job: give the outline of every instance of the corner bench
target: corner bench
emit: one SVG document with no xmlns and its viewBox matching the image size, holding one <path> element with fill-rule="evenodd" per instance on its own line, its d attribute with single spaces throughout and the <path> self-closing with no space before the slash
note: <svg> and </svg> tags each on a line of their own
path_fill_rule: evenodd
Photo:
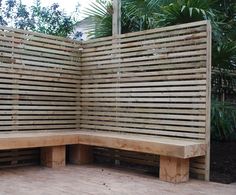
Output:
<svg viewBox="0 0 236 195">
<path fill-rule="evenodd" d="M 107 132 L 102 132 L 76 131 L 44 131 L 24 132 L 0 133 L 0 150 L 11 149 L 31 148 L 40 147 L 41 149 L 41 164 L 45 166 L 55 168 L 65 166 L 65 156 L 66 151 L 65 146 L 70 144 L 69 151 L 69 156 L 70 162 L 77 164 L 84 164 L 92 161 L 92 157 L 91 146 L 95 146 L 126 150 L 160 155 L 160 180 L 177 183 L 181 182 L 188 181 L 189 177 L 189 159 L 193 157 L 202 156 L 206 155 L 206 148 L 203 141 L 190 140 L 141 135 L 133 135 L 121 133 Z"/>
<path fill-rule="evenodd" d="M 5 27 L 0 27 L 0 41 L 2 57 L 0 63 L 0 150 L 28 148 L 41 148 L 41 161 L 44 166 L 55 167 L 65 166 L 66 145 L 69 145 L 69 152 L 70 162 L 78 164 L 92 162 L 92 146 L 106 147 L 160 155 L 160 180 L 175 182 L 187 181 L 189 176 L 189 158 L 203 156 L 190 165 L 191 171 L 198 176 L 202 176 L 209 181 L 210 148 L 211 62 L 211 26 L 208 20 L 197 22 L 166 27 L 79 42 L 59 37 L 52 36 Z"/>
</svg>

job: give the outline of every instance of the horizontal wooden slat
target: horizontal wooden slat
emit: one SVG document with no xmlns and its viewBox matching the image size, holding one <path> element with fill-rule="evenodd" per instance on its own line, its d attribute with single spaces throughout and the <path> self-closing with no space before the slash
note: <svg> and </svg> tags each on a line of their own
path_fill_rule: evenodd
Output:
<svg viewBox="0 0 236 195">
<path fill-rule="evenodd" d="M 87 89 L 88 88 L 81 89 L 81 92 L 84 93 L 109 93 L 114 92 L 118 93 L 125 92 L 162 92 L 175 92 L 198 91 L 202 91 L 206 90 L 206 86 L 202 85 L 198 85 L 194 86 L 194 88 L 191 86 L 184 86 L 178 87 L 180 86 L 170 87 L 157 87 L 153 86 L 147 87 L 143 87 L 137 88 L 139 87 L 125 88 L 93 88 L 95 89 L 91 88 Z"/>
<path fill-rule="evenodd" d="M 19 90 L 36 91 L 41 91 L 62 92 L 74 93 L 78 91 L 77 90 L 76 88 L 72 89 L 74 88 L 62 88 L 58 87 L 42 86 L 25 85 L 21 85 L 21 82 L 19 81 L 9 85 L 5 84 L 0 84 L 0 88 L 3 89 L 10 89 L 14 90 L 15 89 Z"/>
<path fill-rule="evenodd" d="M 16 78 L 7 77 L 5 78 L 0 78 L 0 83 L 2 83 L 12 85 L 14 86 L 15 85 L 17 86 L 18 84 L 26 86 L 41 86 L 54 87 L 58 87 L 72 89 L 76 87 L 74 86 L 73 85 L 73 81 L 72 83 L 68 83 L 60 82 L 60 78 L 59 81 L 59 82 L 51 80 L 48 80 L 48 82 L 46 77 L 45 80 L 30 80 L 30 78 L 29 77 L 30 82 L 26 79 L 27 80 L 20 79 L 20 78 L 19 74 L 18 77 L 16 74 Z M 0 75 L 4 75 L 2 74 L 0 73 Z M 79 81 L 78 84 L 79 86 Z"/>
<path fill-rule="evenodd" d="M 64 120 L 66 119 L 62 120 L 40 120 L 34 119 L 36 120 L 20 120 L 14 121 L 16 120 L 10 121 L 1 121 L 0 128 L 4 125 L 9 125 L 7 126 L 14 125 L 20 125 L 18 126 L 27 125 L 46 125 L 50 124 L 51 125 L 55 124 L 58 125 L 65 124 L 76 123 L 76 119 L 72 120 Z"/>
<path fill-rule="evenodd" d="M 86 107 L 85 106 L 81 108 L 85 110 L 85 111 L 89 111 L 93 112 L 93 115 L 96 115 L 96 113 L 103 112 L 112 112 L 131 113 L 151 113 L 156 114 L 160 113 L 177 114 L 183 114 L 200 115 L 205 115 L 205 109 L 183 109 L 167 108 L 162 109 L 160 108 L 142 108 L 136 107 L 134 108 L 130 107 L 129 109 L 120 107 L 100 107 L 98 106 Z"/>
<path fill-rule="evenodd" d="M 40 113 L 45 115 L 41 115 L 35 112 L 35 115 L 20 115 L 20 113 L 18 110 L 17 113 L 18 115 L 17 116 L 7 115 L 1 116 L 1 110 L 0 113 L 1 118 L 0 120 L 4 120 L 3 124 L 2 122 L 0 125 L 4 124 L 4 122 L 10 122 L 12 120 L 30 120 L 32 122 L 34 120 L 44 120 L 46 122 L 48 120 L 58 120 L 60 122 L 59 120 L 71 120 L 73 116 L 75 113 L 71 112 L 71 114 L 67 114 L 68 112 L 62 115 L 56 115 L 54 112 L 54 115 L 50 115 L 46 113 Z M 13 111 L 12 114 L 14 114 Z M 30 113 L 31 112 L 27 113 L 30 114 Z"/>
<path fill-rule="evenodd" d="M 206 81 L 204 80 L 193 80 L 191 81 L 172 81 L 154 82 L 149 82 L 131 83 L 123 83 L 99 84 L 95 84 L 91 85 L 87 84 L 81 85 L 81 88 L 110 88 L 117 88 L 122 87 L 126 88 L 131 87 L 142 87 L 151 86 L 149 87 L 156 86 L 177 86 L 184 85 L 182 86 L 192 85 L 190 86 L 198 85 L 202 85 L 206 84 Z"/>
<path fill-rule="evenodd" d="M 152 92 L 128 93 L 130 92 L 124 93 L 115 92 L 113 93 L 84 93 L 80 95 L 83 97 L 168 97 L 179 97 L 184 96 L 182 97 L 197 96 L 205 96 L 206 93 L 205 92 L 201 92 L 197 91 L 198 92 L 162 92 L 156 93 Z"/>
<path fill-rule="evenodd" d="M 154 129 L 156 130 L 151 130 L 144 128 L 145 129 L 133 128 L 123 127 L 115 126 L 111 126 L 95 125 L 85 124 L 81 124 L 80 127 L 84 130 L 93 130 L 93 131 L 97 130 L 108 131 L 132 133 L 133 134 L 144 134 L 164 136 L 173 137 L 182 137 L 191 138 L 204 139 L 204 134 L 197 133 L 193 133 L 178 131 L 170 131 L 162 130 Z"/>
<path fill-rule="evenodd" d="M 90 116 L 92 115 L 86 116 L 82 111 L 83 115 L 82 114 L 81 119 L 88 120 L 107 121 L 120 122 L 129 122 L 136 123 L 149 124 L 153 124 L 172 125 L 189 126 L 193 127 L 194 126 L 199 126 L 203 127 L 205 126 L 205 122 L 203 121 L 194 121 L 184 120 L 179 120 L 169 119 L 164 117 L 165 115 L 163 117 L 158 118 L 158 116 L 154 118 L 150 117 L 141 117 L 140 118 L 136 116 L 137 117 L 132 117 L 130 116 L 134 113 L 128 113 L 126 117 L 114 117 L 114 115 L 105 116 L 107 115 L 100 116 L 99 114 Z M 146 119 L 148 118 L 148 120 Z M 115 123 L 114 124 L 115 126 Z"/>
<path fill-rule="evenodd" d="M 22 75 L 12 72 L 12 71 L 10 72 L 6 70 L 4 70 L 3 73 L 0 73 L 0 78 L 15 79 L 30 80 L 29 83 L 30 85 L 30 81 L 44 81 L 60 83 L 66 83 L 75 84 L 80 82 L 77 80 L 67 78 L 59 77 L 54 77 L 51 75 L 46 76 L 38 75 L 36 72 L 35 75 L 30 74 Z M 0 71 L 2 71 L 1 68 Z"/>
<path fill-rule="evenodd" d="M 25 95 L 39 95 L 37 94 L 48 96 L 61 96 L 76 97 L 77 94 L 75 93 L 55 92 L 43 91 L 39 91 L 35 90 L 34 92 L 34 90 L 30 91 L 14 89 L 10 90 L 4 90 L 4 89 L 0 91 L 0 94 L 13 94 L 18 95 L 16 94 Z"/>
<path fill-rule="evenodd" d="M 113 127 L 125 127 L 136 128 L 141 129 L 139 128 L 147 129 L 142 133 L 145 133 L 145 131 L 149 131 L 150 129 L 154 131 L 154 132 L 159 130 L 172 131 L 192 132 L 196 132 L 200 133 L 201 132 L 205 132 L 204 127 L 200 128 L 201 127 L 188 127 L 184 126 L 184 122 L 182 122 L 181 126 L 170 125 L 166 124 L 154 124 L 138 123 L 137 122 L 133 123 L 129 121 L 127 122 L 121 122 L 117 120 L 112 121 L 112 122 L 104 120 L 99 121 L 99 117 L 98 116 L 97 120 L 87 120 L 83 119 L 79 121 L 82 125 L 83 127 L 83 124 L 96 125 L 103 125 Z M 89 116 L 88 119 L 90 119 Z M 153 130 L 154 128 L 156 130 Z M 86 118 L 85 116 L 84 118 Z"/>
<path fill-rule="evenodd" d="M 36 125 L 38 124 L 34 125 L 23 125 L 19 126 L 15 124 L 16 125 L 8 126 L 2 126 L 0 127 L 0 131 L 22 131 L 39 130 L 46 130 L 44 131 L 51 130 L 56 130 L 65 129 L 63 130 L 70 129 L 76 129 L 77 127 L 75 123 L 61 124 L 53 124 L 53 122 L 50 126 L 49 124 L 43 125 Z"/>
<path fill-rule="evenodd" d="M 135 118 L 155 118 L 170 119 L 174 119 L 191 120 L 205 120 L 205 116 L 197 115 L 193 115 L 169 114 L 161 113 L 163 114 L 153 113 L 144 113 L 146 114 L 140 113 L 132 113 L 132 117 Z M 81 110 L 81 113 L 83 113 L 83 116 L 81 116 L 82 118 L 86 116 L 86 115 L 109 116 L 114 116 L 127 117 L 131 116 L 131 113 L 123 112 L 103 112 L 97 111 L 95 112 L 91 111 L 87 111 Z"/>
<path fill-rule="evenodd" d="M 73 110 L 69 111 L 65 111 L 61 112 L 60 110 L 46 111 L 34 110 L 23 110 L 14 109 L 10 110 L 0 110 L 0 114 L 3 115 L 14 115 L 11 117 L 15 118 L 13 117 L 17 118 L 19 114 L 19 118 L 22 115 L 26 115 L 30 117 L 31 116 L 33 117 L 39 115 L 45 115 L 43 116 L 50 115 L 54 115 L 59 117 L 60 119 L 60 115 L 70 115 L 75 116 L 73 115 L 79 114 L 79 111 L 75 111 Z M 72 116 L 71 118 L 73 118 Z"/>
<path fill-rule="evenodd" d="M 111 102 L 80 102 L 81 106 L 90 106 L 113 107 L 128 107 L 126 108 L 132 107 L 149 108 L 181 108 L 198 109 L 205 108 L 205 104 L 187 103 L 183 103 L 179 104 L 173 103 L 160 103 L 156 104 L 152 103 L 115 103 L 114 105 L 114 102 L 110 103 Z"/>
<path fill-rule="evenodd" d="M 4 100 L 2 104 L 3 105 L 7 105 L 12 104 L 12 105 L 16 104 L 20 106 L 23 105 L 36 106 L 34 105 L 39 106 L 74 106 L 75 104 L 75 102 L 63 102 L 47 101 L 24 101 L 20 100 L 22 101 L 17 101 L 17 102 L 14 100 Z"/>
<path fill-rule="evenodd" d="M 69 107 L 71 106 L 42 106 L 36 105 L 38 106 L 31 106 L 33 105 L 29 106 L 14 105 L 11 105 L 7 106 L 2 106 L 1 105 L 0 110 L 5 110 L 10 109 L 8 110 L 14 109 L 29 110 L 53 110 L 51 111 L 58 110 L 73 110 L 77 109 L 73 106 Z"/>
<path fill-rule="evenodd" d="M 123 98 L 117 97 L 115 98 L 81 98 L 81 101 L 86 102 L 120 102 L 150 102 L 154 103 L 167 102 L 173 102 L 177 103 L 184 102 L 193 102 L 191 103 L 197 102 L 199 103 L 207 101 L 204 99 L 206 98 L 191 98 L 187 97 L 183 98 L 173 98 L 175 97 L 169 98 L 154 98 L 156 97 L 148 98 L 142 98 L 138 97 L 132 98 Z"/>
</svg>

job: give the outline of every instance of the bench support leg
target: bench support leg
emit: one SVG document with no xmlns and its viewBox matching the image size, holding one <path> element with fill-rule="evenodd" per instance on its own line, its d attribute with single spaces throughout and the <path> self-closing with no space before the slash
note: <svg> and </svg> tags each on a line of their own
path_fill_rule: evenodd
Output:
<svg viewBox="0 0 236 195">
<path fill-rule="evenodd" d="M 189 180 L 189 159 L 184 159 L 176 158 L 172 157 L 160 156 L 160 172 L 159 174 L 160 180 L 169 182 L 174 183 L 176 183 L 185 182 Z"/>
<path fill-rule="evenodd" d="M 69 148 L 69 162 L 73 164 L 77 164 L 79 165 L 84 164 L 88 164 L 93 162 L 93 160 L 92 147 L 90 146 L 85 145 L 81 145 L 77 144 L 79 145 L 70 145 Z"/>
<path fill-rule="evenodd" d="M 47 167 L 54 168 L 64 167 L 65 165 L 65 146 L 54 146 L 50 147 L 45 147 L 41 148 L 41 163 L 42 165 Z"/>
</svg>

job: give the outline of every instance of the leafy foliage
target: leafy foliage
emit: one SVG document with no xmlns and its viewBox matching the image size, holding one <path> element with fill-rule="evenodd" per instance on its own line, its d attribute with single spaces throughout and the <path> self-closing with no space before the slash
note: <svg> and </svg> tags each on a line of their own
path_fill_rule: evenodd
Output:
<svg viewBox="0 0 236 195">
<path fill-rule="evenodd" d="M 234 0 L 225 0 L 223 1 L 219 0 L 215 0 L 213 6 L 214 9 L 218 11 L 217 13 L 217 17 L 220 22 L 220 24 L 219 28 L 221 29 L 223 37 L 228 40 L 236 40 L 236 27 L 235 29 L 236 23 L 236 1 Z"/>
<path fill-rule="evenodd" d="M 226 102 L 214 101 L 212 102 L 211 113 L 211 124 L 212 138 L 218 140 L 231 140 L 236 139 L 236 133 L 235 129 L 236 125 L 236 108 L 232 103 Z"/>
<path fill-rule="evenodd" d="M 225 100 L 225 97 L 229 97 L 235 95 L 236 95 L 236 45 L 234 42 L 226 43 L 228 42 L 224 43 L 219 43 L 219 45 L 215 45 L 213 49 L 213 57 L 214 73 L 212 76 L 212 86 L 214 95 L 216 96 L 218 100 Z"/>
<path fill-rule="evenodd" d="M 122 1 L 123 4 L 122 5 L 125 11 L 127 19 L 132 23 L 132 26 L 130 30 L 128 31 L 137 31 L 150 29 L 156 27 L 154 15 L 160 10 L 160 3 L 163 1 L 157 0 L 148 0 L 150 1 L 144 0 L 129 0 L 127 1 Z"/>
<path fill-rule="evenodd" d="M 31 30 L 38 32 L 42 32 L 47 34 L 63 36 L 64 37 L 71 32 L 72 32 L 73 28 L 73 22 L 70 16 L 67 16 L 63 11 L 59 10 L 59 5 L 54 3 L 49 7 L 42 7 L 39 0 L 36 4 L 31 7 L 32 12 L 32 16 L 34 20 L 34 24 Z"/>
<path fill-rule="evenodd" d="M 122 0 L 122 4 L 121 13 L 122 11 L 121 19 L 122 33 L 134 32 L 135 31 L 145 30 L 156 27 L 155 22 L 154 16 L 157 10 L 160 6 L 158 5 L 163 1 L 159 0 Z M 112 12 L 113 14 L 112 1 L 110 0 L 98 0 L 95 2 L 91 3 L 90 7 L 84 12 L 88 17 L 92 19 L 93 24 L 88 27 L 88 29 L 90 32 L 90 36 L 98 38 L 99 37 L 103 37 L 112 35 Z"/>
<path fill-rule="evenodd" d="M 215 16 L 211 8 L 210 7 L 211 3 L 209 1 L 205 0 L 179 0 L 171 3 L 167 5 L 162 6 L 161 5 L 160 12 L 156 14 L 157 26 L 166 26 L 170 25 L 179 24 L 204 20 L 211 19 Z"/>
<path fill-rule="evenodd" d="M 3 4 L 0 0 L 0 24 L 4 26 L 8 26 L 26 30 L 28 30 L 54 35 L 66 37 L 72 32 L 75 23 L 71 16 L 67 16 L 65 12 L 60 9 L 59 5 L 55 3 L 48 7 L 42 7 L 40 0 L 36 0 L 33 6 L 29 7 L 30 6 L 25 5 L 19 0 L 6 0 Z"/>
<path fill-rule="evenodd" d="M 215 16 L 213 9 L 211 8 L 212 2 L 208 0 L 122 0 L 122 14 L 121 18 L 122 24 L 122 33 L 132 32 L 137 31 L 150 29 L 158 27 L 184 23 L 208 19 L 214 20 Z M 96 2 L 91 4 L 91 8 L 88 9 L 86 13 L 88 17 L 93 18 L 94 25 L 89 29 L 93 32 L 92 35 L 96 37 L 108 36 L 111 35 L 112 23 L 112 7 L 111 0 L 99 0 Z M 98 36 L 96 35 L 95 31 L 99 31 Z"/>
<path fill-rule="evenodd" d="M 105 1 L 99 0 L 96 2 L 94 2 L 90 4 L 90 8 L 88 8 L 85 12 L 85 13 L 91 20 L 93 24 L 92 25 L 88 27 L 88 29 L 90 32 L 90 36 L 95 37 L 103 37 L 108 36 L 112 34 L 112 14 L 113 10 L 112 9 L 112 5 L 111 1 Z"/>
</svg>

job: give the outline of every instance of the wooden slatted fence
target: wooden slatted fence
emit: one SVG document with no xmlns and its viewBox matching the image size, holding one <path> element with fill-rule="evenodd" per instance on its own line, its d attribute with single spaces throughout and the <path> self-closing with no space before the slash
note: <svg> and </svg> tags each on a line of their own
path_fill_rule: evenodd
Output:
<svg viewBox="0 0 236 195">
<path fill-rule="evenodd" d="M 143 134 L 155 136 L 176 137 L 185 139 L 204 140 L 209 146 L 209 135 L 210 75 L 210 24 L 204 21 L 120 35 L 91 40 L 80 43 L 72 40 L 25 31 L 2 27 L 0 31 L 0 131 L 55 130 L 74 130 L 78 129 L 85 130 L 122 132 L 136 134 Z M 209 169 L 209 147 L 206 158 L 198 158 L 191 161 L 191 171 L 200 177 L 204 176 L 208 177 Z"/>
<path fill-rule="evenodd" d="M 0 82 L 0 131 L 17 131 L 42 130 L 76 129 L 77 123 L 78 105 L 77 97 L 79 96 L 78 85 L 79 87 L 80 63 L 80 43 L 71 40 L 52 36 L 9 28 L 0 27 Z"/>
</svg>

